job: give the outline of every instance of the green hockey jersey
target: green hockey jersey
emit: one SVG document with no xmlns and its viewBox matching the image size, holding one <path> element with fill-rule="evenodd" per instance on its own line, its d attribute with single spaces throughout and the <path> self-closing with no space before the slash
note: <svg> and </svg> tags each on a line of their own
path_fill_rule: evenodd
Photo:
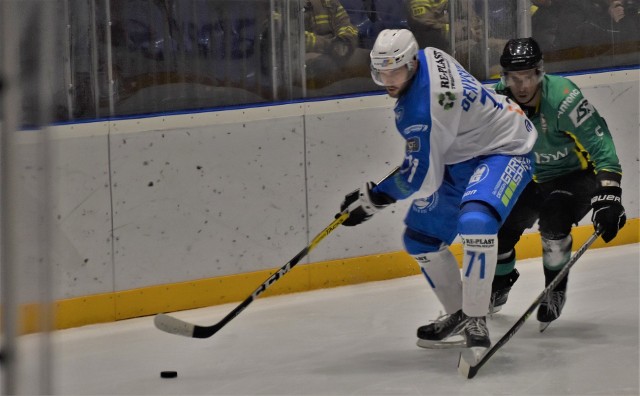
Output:
<svg viewBox="0 0 640 396">
<path fill-rule="evenodd" d="M 524 109 L 538 131 L 538 138 L 533 149 L 536 163 L 534 181 L 542 183 L 577 170 L 586 169 L 593 169 L 595 173 L 608 172 L 614 175 L 619 181 L 622 171 L 613 140 L 605 121 L 583 95 L 579 88 L 567 78 L 551 75 L 544 75 L 542 82 L 542 96 L 539 104 L 535 109 L 531 108 Z M 504 92 L 506 87 L 500 82 L 494 86 L 497 92 Z M 507 88 L 506 93 L 511 96 Z"/>
</svg>

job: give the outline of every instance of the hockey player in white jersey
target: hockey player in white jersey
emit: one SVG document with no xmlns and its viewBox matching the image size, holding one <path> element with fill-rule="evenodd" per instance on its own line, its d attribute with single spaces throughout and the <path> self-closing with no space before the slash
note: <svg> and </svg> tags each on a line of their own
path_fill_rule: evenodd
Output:
<svg viewBox="0 0 640 396">
<path fill-rule="evenodd" d="M 429 47 L 420 51 L 412 33 L 408 30 L 383 30 L 377 38 L 370 55 L 372 79 L 379 85 L 384 86 L 390 96 L 398 99 L 394 109 L 397 129 L 406 142 L 405 155 L 399 171 L 379 184 L 367 182 L 359 189 L 347 195 L 341 205 L 341 210 L 349 209 L 350 215 L 343 225 L 354 226 L 368 220 L 372 215 L 395 201 L 416 196 L 405 219 L 406 229 L 403 236 L 405 249 L 417 262 L 447 315 L 417 329 L 418 345 L 424 347 L 442 347 L 456 335 L 463 336 L 464 344 L 478 356 L 491 345 L 485 318 L 488 310 L 497 258 L 497 232 L 519 195 L 532 177 L 532 159 L 530 154 L 538 133 L 517 105 L 504 96 L 484 87 L 452 57 L 439 49 Z M 448 248 L 459 234 L 464 245 L 462 274 L 453 255 Z"/>
</svg>

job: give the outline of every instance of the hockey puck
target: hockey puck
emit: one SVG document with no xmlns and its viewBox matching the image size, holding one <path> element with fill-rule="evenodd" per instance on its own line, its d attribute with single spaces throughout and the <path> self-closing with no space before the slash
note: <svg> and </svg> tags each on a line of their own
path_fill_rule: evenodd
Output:
<svg viewBox="0 0 640 396">
<path fill-rule="evenodd" d="M 161 371 L 160 375 L 162 379 L 163 378 L 176 378 L 177 376 L 177 371 Z"/>
</svg>

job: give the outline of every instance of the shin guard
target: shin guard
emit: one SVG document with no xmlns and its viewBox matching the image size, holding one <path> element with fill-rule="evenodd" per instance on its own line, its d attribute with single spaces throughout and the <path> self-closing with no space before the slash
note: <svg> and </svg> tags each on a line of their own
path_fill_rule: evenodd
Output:
<svg viewBox="0 0 640 396">
<path fill-rule="evenodd" d="M 479 203 L 471 203 L 463 206 L 459 220 L 460 235 L 464 246 L 463 259 L 463 312 L 469 316 L 476 317 L 485 316 L 489 310 L 492 288 L 492 284 L 496 269 L 498 251 L 497 236 L 499 223 L 494 213 L 487 207 Z"/>
<path fill-rule="evenodd" d="M 462 308 L 462 283 L 460 277 L 460 272 L 457 261 L 446 245 L 443 245 L 439 251 L 415 255 L 411 255 L 419 264 L 423 273 L 437 297 L 443 306 L 447 314 L 451 314 Z"/>
<path fill-rule="evenodd" d="M 572 241 L 571 235 L 569 235 L 564 238 L 555 240 L 553 239 L 548 239 L 542 236 L 543 260 L 544 267 L 550 270 L 558 271 L 569 261 L 571 253 Z"/>
<path fill-rule="evenodd" d="M 463 262 L 463 311 L 469 316 L 486 316 L 490 303 L 493 279 L 495 273 L 497 257 L 497 234 L 492 235 L 462 235 L 464 245 Z"/>
</svg>

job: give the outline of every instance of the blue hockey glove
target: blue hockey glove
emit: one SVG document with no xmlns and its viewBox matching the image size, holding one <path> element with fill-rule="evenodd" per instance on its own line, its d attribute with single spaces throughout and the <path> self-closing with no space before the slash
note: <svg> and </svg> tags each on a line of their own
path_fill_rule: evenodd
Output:
<svg viewBox="0 0 640 396">
<path fill-rule="evenodd" d="M 378 211 L 395 202 L 393 198 L 383 193 L 375 193 L 371 190 L 377 185 L 372 182 L 366 182 L 363 187 L 352 192 L 346 195 L 344 200 L 341 204 L 340 209 L 341 212 L 348 208 L 350 215 L 342 224 L 345 226 L 355 226 L 369 219 Z M 340 216 L 337 214 L 336 218 Z"/>
<path fill-rule="evenodd" d="M 598 187 L 591 200 L 591 205 L 593 210 L 592 219 L 595 229 L 602 229 L 601 237 L 607 243 L 613 239 L 626 222 L 626 214 L 621 202 L 621 188 L 614 186 Z"/>
</svg>

